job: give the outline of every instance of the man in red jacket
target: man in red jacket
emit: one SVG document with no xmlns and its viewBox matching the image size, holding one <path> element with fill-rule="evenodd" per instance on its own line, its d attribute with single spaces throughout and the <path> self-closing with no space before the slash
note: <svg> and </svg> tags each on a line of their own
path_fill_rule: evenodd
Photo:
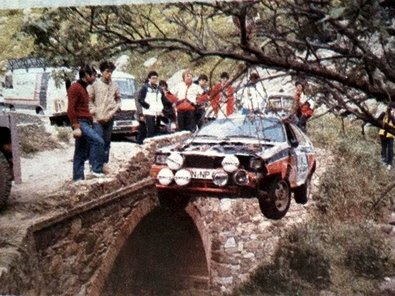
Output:
<svg viewBox="0 0 395 296">
<path fill-rule="evenodd" d="M 308 119 L 312 116 L 314 112 L 310 103 L 307 97 L 305 96 L 304 91 L 304 85 L 299 81 L 298 80 L 295 84 L 295 92 L 294 96 L 295 102 L 295 111 L 298 119 L 297 124 L 297 126 L 305 132 L 306 132 L 307 124 Z"/>
<path fill-rule="evenodd" d="M 91 65 L 85 65 L 80 68 L 79 73 L 80 79 L 72 84 L 68 90 L 68 108 L 67 112 L 73 131 L 73 135 L 75 138 L 75 148 L 73 160 L 73 181 L 84 180 L 84 165 L 85 161 L 89 156 L 89 161 L 92 167 L 92 175 L 95 177 L 103 177 L 104 175 L 102 171 L 104 160 L 104 140 L 93 128 L 93 119 L 91 114 L 89 111 L 89 95 L 87 91 L 87 86 L 93 83 L 96 78 L 96 71 Z"/>
<path fill-rule="evenodd" d="M 220 76 L 220 81 L 212 88 L 211 93 L 211 104 L 216 118 L 221 118 L 226 117 L 232 114 L 234 110 L 234 90 L 229 81 L 229 75 L 227 72 L 223 72 Z"/>
</svg>

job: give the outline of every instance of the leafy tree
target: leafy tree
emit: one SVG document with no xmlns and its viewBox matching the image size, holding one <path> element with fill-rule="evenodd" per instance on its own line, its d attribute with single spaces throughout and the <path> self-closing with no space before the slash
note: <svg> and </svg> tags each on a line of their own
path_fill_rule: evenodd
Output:
<svg viewBox="0 0 395 296">
<path fill-rule="evenodd" d="M 24 21 L 24 16 L 23 11 L 11 10 L 13 11 L 0 11 L 0 29 L 2 33 L 0 36 L 0 61 L 5 61 L 10 58 L 14 58 L 23 57 L 27 55 L 30 55 L 33 50 L 33 38 L 31 37 L 25 38 L 20 32 L 20 28 Z M 2 71 L 6 69 L 1 69 Z"/>
<path fill-rule="evenodd" d="M 119 6 L 46 9 L 41 16 L 25 24 L 24 30 L 35 39 L 36 50 L 59 64 L 75 64 L 88 60 L 95 60 L 125 52 L 134 53 L 144 53 L 154 50 L 161 53 L 180 52 L 187 53 L 193 62 L 199 62 L 202 58 L 213 57 L 236 61 L 248 67 L 255 66 L 279 70 L 309 81 L 318 97 L 333 111 L 344 111 L 355 114 L 359 118 L 376 125 L 380 124 L 364 103 L 369 97 L 384 102 L 395 101 L 395 5 L 392 1 L 360 0 L 248 0 L 250 1 L 177 3 L 161 5 Z"/>
</svg>

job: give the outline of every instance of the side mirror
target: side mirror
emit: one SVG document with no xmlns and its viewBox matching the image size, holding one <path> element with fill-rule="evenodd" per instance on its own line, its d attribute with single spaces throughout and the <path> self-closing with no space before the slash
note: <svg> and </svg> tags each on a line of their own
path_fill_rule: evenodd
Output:
<svg viewBox="0 0 395 296">
<path fill-rule="evenodd" d="M 291 139 L 289 140 L 291 147 L 295 148 L 298 147 L 299 143 L 294 137 L 293 139 Z"/>
</svg>

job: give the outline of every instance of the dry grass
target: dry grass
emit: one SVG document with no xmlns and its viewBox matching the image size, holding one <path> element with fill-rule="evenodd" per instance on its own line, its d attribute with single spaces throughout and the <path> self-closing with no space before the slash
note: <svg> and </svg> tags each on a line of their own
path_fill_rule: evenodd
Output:
<svg viewBox="0 0 395 296">
<path fill-rule="evenodd" d="M 330 291 L 337 295 L 377 295 L 378 284 L 386 276 L 395 274 L 395 261 L 392 254 L 388 235 L 383 232 L 378 225 L 386 220 L 390 205 L 390 195 L 381 196 L 387 186 L 393 182 L 393 172 L 388 172 L 380 162 L 378 134 L 371 130 L 363 138 L 359 126 L 346 121 L 343 134 L 341 122 L 334 117 L 326 116 L 309 125 L 309 134 L 315 145 L 330 151 L 335 158 L 320 179 L 320 185 L 314 197 L 316 207 L 307 223 L 296 225 L 282 239 L 277 251 L 272 265 L 261 266 L 252 276 L 250 281 L 234 291 L 233 295 L 319 295 L 322 290 Z"/>
</svg>

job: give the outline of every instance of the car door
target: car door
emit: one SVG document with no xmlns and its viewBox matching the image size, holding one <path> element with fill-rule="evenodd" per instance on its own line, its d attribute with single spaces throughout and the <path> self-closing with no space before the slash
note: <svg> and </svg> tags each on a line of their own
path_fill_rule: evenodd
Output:
<svg viewBox="0 0 395 296">
<path fill-rule="evenodd" d="M 292 124 L 290 126 L 298 144 L 296 148 L 295 146 L 293 152 L 295 157 L 296 163 L 296 176 L 295 180 L 297 187 L 305 183 L 308 176 L 309 171 L 309 167 L 308 154 L 311 150 L 311 145 L 309 141 L 308 141 L 306 137 L 299 128 Z"/>
</svg>

